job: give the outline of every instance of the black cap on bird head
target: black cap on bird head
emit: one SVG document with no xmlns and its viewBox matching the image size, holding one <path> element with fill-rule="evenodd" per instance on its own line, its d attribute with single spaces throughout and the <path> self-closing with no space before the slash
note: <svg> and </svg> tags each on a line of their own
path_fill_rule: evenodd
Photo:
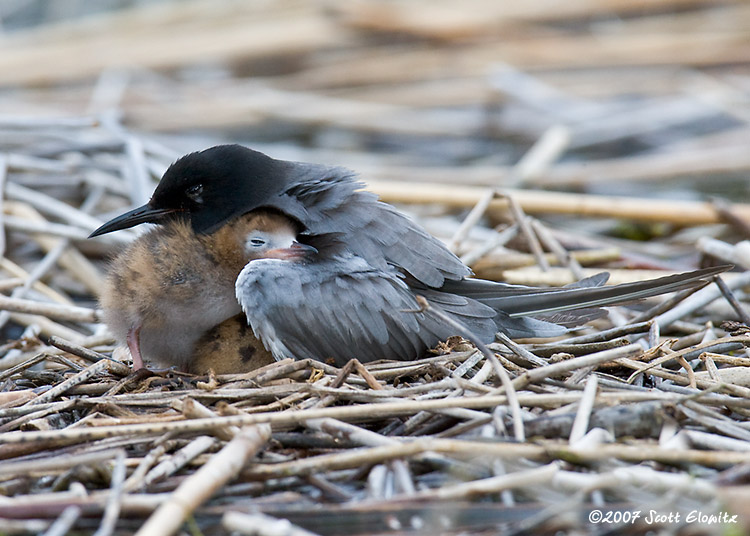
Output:
<svg viewBox="0 0 750 536">
<path fill-rule="evenodd" d="M 199 152 L 191 153 L 180 158 L 167 169 L 148 203 L 110 220 L 92 233 L 90 237 L 132 227 L 141 223 L 159 223 L 174 217 L 188 218 L 195 233 L 211 233 L 233 218 L 262 206 L 274 195 L 284 190 L 284 163 L 273 159 L 264 154 L 239 145 L 219 145 Z"/>
</svg>

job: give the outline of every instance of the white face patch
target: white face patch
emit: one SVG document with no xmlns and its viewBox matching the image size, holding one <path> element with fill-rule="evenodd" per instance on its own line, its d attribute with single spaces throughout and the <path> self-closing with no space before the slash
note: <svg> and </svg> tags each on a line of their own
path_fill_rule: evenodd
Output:
<svg viewBox="0 0 750 536">
<path fill-rule="evenodd" d="M 245 241 L 244 245 L 245 251 L 251 258 L 261 258 L 264 254 L 270 250 L 284 248 L 289 248 L 294 242 L 295 236 L 287 231 L 273 232 L 257 230 L 252 230 L 245 235 Z"/>
</svg>

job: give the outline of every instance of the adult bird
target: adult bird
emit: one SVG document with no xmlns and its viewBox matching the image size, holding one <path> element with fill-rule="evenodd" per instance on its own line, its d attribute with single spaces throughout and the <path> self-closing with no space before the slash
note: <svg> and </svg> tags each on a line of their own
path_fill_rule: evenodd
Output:
<svg viewBox="0 0 750 536">
<path fill-rule="evenodd" d="M 321 250 L 314 264 L 340 275 L 346 270 L 377 275 L 358 280 L 352 279 L 346 288 L 336 287 L 341 294 L 319 305 L 323 309 L 344 303 L 364 307 L 384 281 L 404 287 L 413 295 L 423 295 L 451 313 L 464 318 L 491 318 L 491 322 L 483 321 L 480 336 L 489 341 L 497 330 L 513 337 L 545 337 L 563 334 L 568 328 L 543 319 L 559 320 L 559 313 L 583 309 L 580 319 L 589 319 L 591 308 L 621 303 L 698 285 L 711 275 L 724 271 L 726 267 L 703 270 L 618 286 L 602 287 L 604 277 L 591 279 L 574 288 L 542 289 L 471 279 L 471 270 L 439 241 L 392 206 L 379 201 L 376 195 L 365 190 L 352 171 L 338 167 L 278 160 L 239 145 L 221 145 L 183 156 L 168 168 L 148 203 L 111 220 L 93 232 L 91 237 L 143 223 L 164 223 L 175 219 L 187 222 L 195 234 L 210 237 L 242 215 L 260 208 L 277 211 L 301 224 L 303 237 Z M 379 329 L 373 341 L 389 349 L 377 357 L 412 358 L 414 352 L 399 356 L 398 331 L 387 318 L 384 329 Z M 371 337 L 354 321 L 346 330 L 351 341 Z M 576 313 L 572 313 L 568 323 L 576 324 Z"/>
</svg>

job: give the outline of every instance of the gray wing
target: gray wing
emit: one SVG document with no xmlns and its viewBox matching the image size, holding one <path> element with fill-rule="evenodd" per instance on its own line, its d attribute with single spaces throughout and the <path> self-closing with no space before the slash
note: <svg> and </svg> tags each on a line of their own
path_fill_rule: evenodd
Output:
<svg viewBox="0 0 750 536">
<path fill-rule="evenodd" d="M 443 290 L 471 297 L 497 310 L 501 310 L 513 317 L 551 313 L 622 304 L 683 289 L 696 287 L 706 283 L 710 277 L 727 270 L 730 266 L 719 266 L 642 281 L 605 287 L 600 285 L 604 283 L 604 277 L 595 276 L 583 280 L 574 286 L 559 288 L 539 288 L 519 286 L 474 279 L 447 282 Z"/>
<path fill-rule="evenodd" d="M 342 168 L 335 168 L 297 163 L 293 163 L 290 172 L 300 176 L 274 202 L 275 207 L 304 222 L 310 234 L 338 234 L 345 237 L 347 250 L 366 260 L 370 266 L 382 270 L 388 270 L 390 265 L 403 269 L 423 284 L 433 288 L 441 287 L 445 280 L 458 280 L 471 274 L 471 270 L 467 267 L 437 239 L 390 205 L 378 201 L 375 194 L 360 190 L 365 186 L 355 179 L 353 172 Z"/>
<path fill-rule="evenodd" d="M 290 357 L 300 359 L 309 357 L 324 361 L 332 358 L 337 365 L 343 365 L 353 357 L 365 362 L 381 359 L 409 360 L 421 357 L 428 348 L 456 333 L 430 311 L 420 312 L 414 294 L 397 274 L 371 268 L 360 258 L 343 261 L 327 261 L 308 265 L 265 259 L 249 263 L 239 276 L 236 285 L 236 293 L 251 326 L 267 347 L 278 358 Z M 434 304 L 466 324 L 469 329 L 480 331 L 483 338 L 492 340 L 495 330 L 494 311 L 486 306 L 459 296 L 438 296 L 428 296 Z"/>
</svg>

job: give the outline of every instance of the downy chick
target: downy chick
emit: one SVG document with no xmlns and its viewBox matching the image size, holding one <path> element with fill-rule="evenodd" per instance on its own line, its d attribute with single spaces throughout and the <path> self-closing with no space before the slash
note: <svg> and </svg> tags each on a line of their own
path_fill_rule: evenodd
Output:
<svg viewBox="0 0 750 536">
<path fill-rule="evenodd" d="M 226 320 L 208 331 L 196 342 L 194 351 L 187 367 L 187 372 L 198 374 L 206 374 L 211 369 L 217 374 L 237 374 L 251 371 L 274 362 L 275 360 L 271 353 L 266 350 L 262 342 L 256 338 L 251 329 L 244 314 L 240 314 Z"/>
<path fill-rule="evenodd" d="M 246 243 L 247 230 L 263 226 L 281 226 L 296 234 L 298 226 L 292 219 L 267 211 L 258 211 L 241 216 L 209 236 L 194 234 L 185 219 L 174 219 L 140 236 L 129 247 L 113 260 L 100 300 L 106 322 L 118 342 L 127 344 L 133 358 L 134 369 L 143 368 L 145 359 L 163 366 L 175 366 L 182 370 L 189 370 L 197 342 L 211 329 L 242 311 L 234 293 L 235 280 L 251 254 L 251 244 Z M 242 339 L 238 331 L 236 340 Z"/>
</svg>

